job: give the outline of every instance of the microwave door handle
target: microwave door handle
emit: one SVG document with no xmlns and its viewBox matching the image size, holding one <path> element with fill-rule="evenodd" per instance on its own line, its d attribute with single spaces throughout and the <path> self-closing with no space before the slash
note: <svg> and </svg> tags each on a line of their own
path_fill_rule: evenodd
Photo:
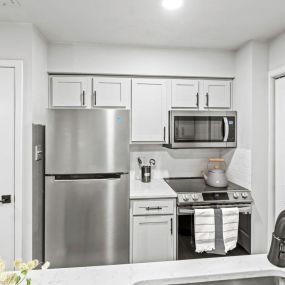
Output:
<svg viewBox="0 0 285 285">
<path fill-rule="evenodd" d="M 228 141 L 229 131 L 229 127 L 228 118 L 226 117 L 223 118 L 224 122 L 225 130 L 224 137 L 223 141 L 226 142 Z"/>
</svg>

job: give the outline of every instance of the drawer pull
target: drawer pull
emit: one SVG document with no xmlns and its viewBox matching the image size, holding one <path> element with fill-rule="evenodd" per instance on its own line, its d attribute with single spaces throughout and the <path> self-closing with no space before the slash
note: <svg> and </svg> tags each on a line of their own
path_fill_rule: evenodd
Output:
<svg viewBox="0 0 285 285">
<path fill-rule="evenodd" d="M 160 221 L 162 222 L 142 222 L 138 223 L 141 225 L 150 224 L 166 224 L 169 222 L 165 221 Z"/>
<path fill-rule="evenodd" d="M 148 211 L 153 210 L 162 210 L 162 207 L 156 206 L 158 207 L 146 207 L 147 212 Z"/>
</svg>

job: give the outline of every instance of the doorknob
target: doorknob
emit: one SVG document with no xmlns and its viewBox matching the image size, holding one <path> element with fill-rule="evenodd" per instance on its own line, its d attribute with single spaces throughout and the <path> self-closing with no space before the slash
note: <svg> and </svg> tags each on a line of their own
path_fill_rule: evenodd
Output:
<svg viewBox="0 0 285 285">
<path fill-rule="evenodd" d="M 3 204 L 6 204 L 11 203 L 11 195 L 2 195 L 1 198 L 0 202 Z"/>
</svg>

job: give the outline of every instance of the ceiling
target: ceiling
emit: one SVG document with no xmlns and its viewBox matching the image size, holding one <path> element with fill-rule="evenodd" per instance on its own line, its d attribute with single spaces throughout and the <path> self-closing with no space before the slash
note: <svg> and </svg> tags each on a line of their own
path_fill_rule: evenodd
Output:
<svg viewBox="0 0 285 285">
<path fill-rule="evenodd" d="M 12 1 L 15 5 L 0 6 L 0 17 L 0 21 L 31 22 L 35 24 L 50 42 L 78 42 L 166 47 L 180 47 L 185 48 L 189 47 L 235 49 L 250 39 L 266 40 L 275 36 L 285 30 L 285 0 L 184 0 L 184 5 L 181 9 L 174 11 L 164 10 L 161 5 L 161 0 L 0 0 L 0 5 L 4 2 L 8 5 Z"/>
</svg>

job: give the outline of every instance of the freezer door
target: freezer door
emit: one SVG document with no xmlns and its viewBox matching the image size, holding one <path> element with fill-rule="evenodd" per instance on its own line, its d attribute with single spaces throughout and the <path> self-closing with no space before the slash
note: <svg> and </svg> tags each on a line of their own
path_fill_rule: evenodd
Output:
<svg viewBox="0 0 285 285">
<path fill-rule="evenodd" d="M 54 176 L 46 177 L 45 208 L 45 260 L 50 261 L 52 268 L 118 264 L 129 263 L 129 175 L 121 175 L 120 178 L 77 180 L 55 180 Z"/>
<path fill-rule="evenodd" d="M 118 172 L 129 173 L 129 110 L 106 109 L 90 110 L 47 110 L 46 143 L 46 174 L 60 174 L 113 173 Z"/>
</svg>

